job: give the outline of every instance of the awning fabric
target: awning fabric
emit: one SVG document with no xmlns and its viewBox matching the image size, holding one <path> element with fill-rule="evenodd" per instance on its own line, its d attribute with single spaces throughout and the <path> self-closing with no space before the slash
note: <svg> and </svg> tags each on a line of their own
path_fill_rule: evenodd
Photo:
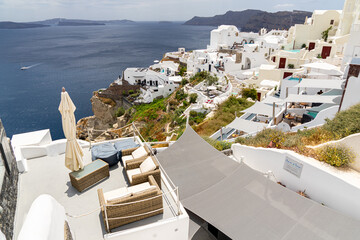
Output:
<svg viewBox="0 0 360 240">
<path fill-rule="evenodd" d="M 277 98 L 272 96 L 268 96 L 263 100 L 262 99 L 261 103 L 270 104 L 272 105 L 273 103 L 278 104 L 283 104 L 283 99 Z"/>
<path fill-rule="evenodd" d="M 289 96 L 282 101 L 287 102 L 295 102 L 314 103 L 323 103 L 336 104 L 335 99 L 341 97 L 337 95 L 336 96 L 320 95 L 305 95 L 289 94 Z"/>
<path fill-rule="evenodd" d="M 323 62 L 313 62 L 315 63 L 310 63 L 302 65 L 301 65 L 302 67 L 314 69 L 326 71 L 329 75 L 343 75 L 343 72 L 340 71 L 340 68 L 334 65 Z"/>
<path fill-rule="evenodd" d="M 179 187 L 180 199 L 185 208 L 214 226 L 232 239 L 244 239 L 261 240 L 265 239 L 280 240 L 324 239 L 357 239 L 360 234 L 360 222 L 319 204 L 273 182 L 244 164 L 238 163 L 219 152 L 211 146 L 193 131 L 191 127 L 187 127 L 180 139 L 167 149 L 157 155 L 162 166 L 175 184 Z"/>
<path fill-rule="evenodd" d="M 344 81 L 340 80 L 322 79 L 302 79 L 302 81 L 298 84 L 293 87 L 298 87 L 317 88 L 336 89 L 342 89 L 342 84 L 343 86 Z"/>
<path fill-rule="evenodd" d="M 260 102 L 255 102 L 255 104 L 251 106 L 251 107 L 244 110 L 242 112 L 246 113 L 263 114 L 261 115 L 272 116 L 273 114 L 273 106 L 271 106 L 267 104 Z M 275 114 L 279 113 L 281 109 L 277 107 L 275 107 Z"/>
<path fill-rule="evenodd" d="M 247 133 L 251 133 L 255 132 L 260 131 L 267 127 L 268 124 L 257 122 L 255 122 L 239 118 L 235 118 L 235 120 L 228 125 L 227 126 L 227 127 L 242 131 Z"/>
</svg>

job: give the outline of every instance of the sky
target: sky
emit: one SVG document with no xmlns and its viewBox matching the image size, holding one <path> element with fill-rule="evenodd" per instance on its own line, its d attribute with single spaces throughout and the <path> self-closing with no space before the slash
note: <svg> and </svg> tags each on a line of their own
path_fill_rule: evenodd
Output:
<svg viewBox="0 0 360 240">
<path fill-rule="evenodd" d="M 183 21 L 191 19 L 194 16 L 213 16 L 219 14 L 223 14 L 230 10 L 235 11 L 239 11 L 247 9 L 258 9 L 273 12 L 284 10 L 305 10 L 310 11 L 328 9 L 342 9 L 344 0 L 0 0 L 0 21 L 8 21 L 23 22 L 49 19 L 58 17 L 94 20 L 112 20 L 127 19 L 137 21 L 160 21 L 164 20 L 173 21 Z"/>
</svg>

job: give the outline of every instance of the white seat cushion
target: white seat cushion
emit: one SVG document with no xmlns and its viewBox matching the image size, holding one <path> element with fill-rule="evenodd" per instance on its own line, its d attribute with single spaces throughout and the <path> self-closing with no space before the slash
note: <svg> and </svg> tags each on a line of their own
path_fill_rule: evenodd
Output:
<svg viewBox="0 0 360 240">
<path fill-rule="evenodd" d="M 126 156 L 122 156 L 122 158 L 121 158 L 123 162 L 124 167 L 126 167 L 126 162 L 132 160 L 133 160 L 133 159 L 132 155 L 128 155 Z"/>
<path fill-rule="evenodd" d="M 108 203 L 115 202 L 123 198 L 131 196 L 131 192 L 128 191 L 127 187 L 122 187 L 124 188 L 120 188 L 104 193 L 104 197 L 105 199 Z"/>
<path fill-rule="evenodd" d="M 133 194 L 136 193 L 140 192 L 144 190 L 145 190 L 151 186 L 149 182 L 145 182 L 145 183 L 138 184 L 130 187 L 128 189 L 129 192 Z"/>
<path fill-rule="evenodd" d="M 143 147 L 140 147 L 133 152 L 132 151 L 132 156 L 134 159 L 144 157 L 148 155 L 147 150 L 146 152 L 145 147 L 141 146 Z"/>
<path fill-rule="evenodd" d="M 136 169 L 127 170 L 126 173 L 127 171 L 128 178 L 130 182 L 131 184 L 132 182 L 132 176 L 139 174 L 141 174 L 141 172 L 140 168 L 136 168 Z"/>
<path fill-rule="evenodd" d="M 156 166 L 151 157 L 148 157 L 145 161 L 140 164 L 140 167 L 141 173 L 144 173 L 152 171 L 156 169 Z"/>
</svg>

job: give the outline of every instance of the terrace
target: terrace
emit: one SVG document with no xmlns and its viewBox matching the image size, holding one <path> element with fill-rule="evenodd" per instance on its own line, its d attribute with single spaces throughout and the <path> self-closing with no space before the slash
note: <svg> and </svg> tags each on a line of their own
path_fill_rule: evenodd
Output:
<svg viewBox="0 0 360 240">
<path fill-rule="evenodd" d="M 100 207 L 97 190 L 101 188 L 106 192 L 116 189 L 129 186 L 126 171 L 120 163 L 110 168 L 110 177 L 101 181 L 82 192 L 80 192 L 73 187 L 70 181 L 69 174 L 70 170 L 65 167 L 64 162 L 65 156 L 60 150 L 60 154 L 53 156 L 42 156 L 27 160 L 28 172 L 19 175 L 19 183 L 18 208 L 17 208 L 14 233 L 16 240 L 18 236 L 32 204 L 37 197 L 43 194 L 49 194 L 64 207 L 67 215 L 67 220 L 74 239 L 132 239 L 139 238 L 145 234 L 156 234 L 161 239 L 167 239 L 168 232 L 162 232 L 158 229 L 165 227 L 172 232 L 174 239 L 187 239 L 188 231 L 188 216 L 178 200 L 177 194 L 175 186 L 171 185 L 171 180 L 168 179 L 160 166 L 161 176 L 161 187 L 163 207 L 163 213 L 150 217 L 112 229 L 111 233 L 107 233 Z M 91 146 L 83 144 L 84 158 L 85 164 L 91 163 Z M 124 138 L 108 141 L 106 142 L 119 142 L 131 139 L 143 146 L 144 144 L 138 136 L 128 138 Z M 101 144 L 103 143 L 94 143 L 93 146 Z M 187 224 L 180 224 L 186 222 Z"/>
</svg>

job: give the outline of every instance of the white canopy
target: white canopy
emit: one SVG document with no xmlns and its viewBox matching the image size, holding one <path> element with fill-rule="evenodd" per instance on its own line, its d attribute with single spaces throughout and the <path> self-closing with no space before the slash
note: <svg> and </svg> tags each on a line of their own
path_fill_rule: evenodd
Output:
<svg viewBox="0 0 360 240">
<path fill-rule="evenodd" d="M 310 63 L 302 65 L 301 66 L 305 68 L 309 68 L 313 69 L 324 70 L 330 74 L 328 75 L 340 75 L 344 74 L 340 71 L 340 68 L 334 65 L 323 62 L 313 62 L 315 63 Z"/>
<path fill-rule="evenodd" d="M 268 104 L 273 104 L 273 103 L 277 104 L 281 104 L 285 103 L 283 101 L 283 99 L 278 98 L 271 96 L 266 97 L 262 102 L 261 100 L 261 103 Z"/>
<path fill-rule="evenodd" d="M 260 82 L 260 85 L 264 86 L 273 87 L 278 86 L 279 84 L 279 82 L 278 81 L 268 80 L 264 80 Z"/>
<path fill-rule="evenodd" d="M 267 104 L 260 102 L 255 102 L 255 104 L 249 108 L 242 111 L 242 112 L 246 113 L 263 114 L 261 115 L 272 116 L 273 114 L 273 106 L 271 106 Z M 275 107 L 275 114 L 279 113 L 281 109 L 277 107 Z"/>
<path fill-rule="evenodd" d="M 285 100 L 284 98 L 284 102 L 295 102 L 314 103 L 326 103 L 333 104 L 337 103 L 333 100 L 341 96 L 336 95 L 336 96 L 317 95 L 305 95 L 289 94 L 289 95 Z"/>
<path fill-rule="evenodd" d="M 242 131 L 247 133 L 251 133 L 263 130 L 264 129 L 267 127 L 267 124 L 258 122 L 251 121 L 239 118 L 234 118 L 236 119 L 227 126 L 227 127 Z"/>
<path fill-rule="evenodd" d="M 342 89 L 342 85 L 344 81 L 340 80 L 322 79 L 302 79 L 302 81 L 298 84 L 293 87 L 300 87 L 315 88 L 319 88 L 336 89 Z"/>
</svg>

